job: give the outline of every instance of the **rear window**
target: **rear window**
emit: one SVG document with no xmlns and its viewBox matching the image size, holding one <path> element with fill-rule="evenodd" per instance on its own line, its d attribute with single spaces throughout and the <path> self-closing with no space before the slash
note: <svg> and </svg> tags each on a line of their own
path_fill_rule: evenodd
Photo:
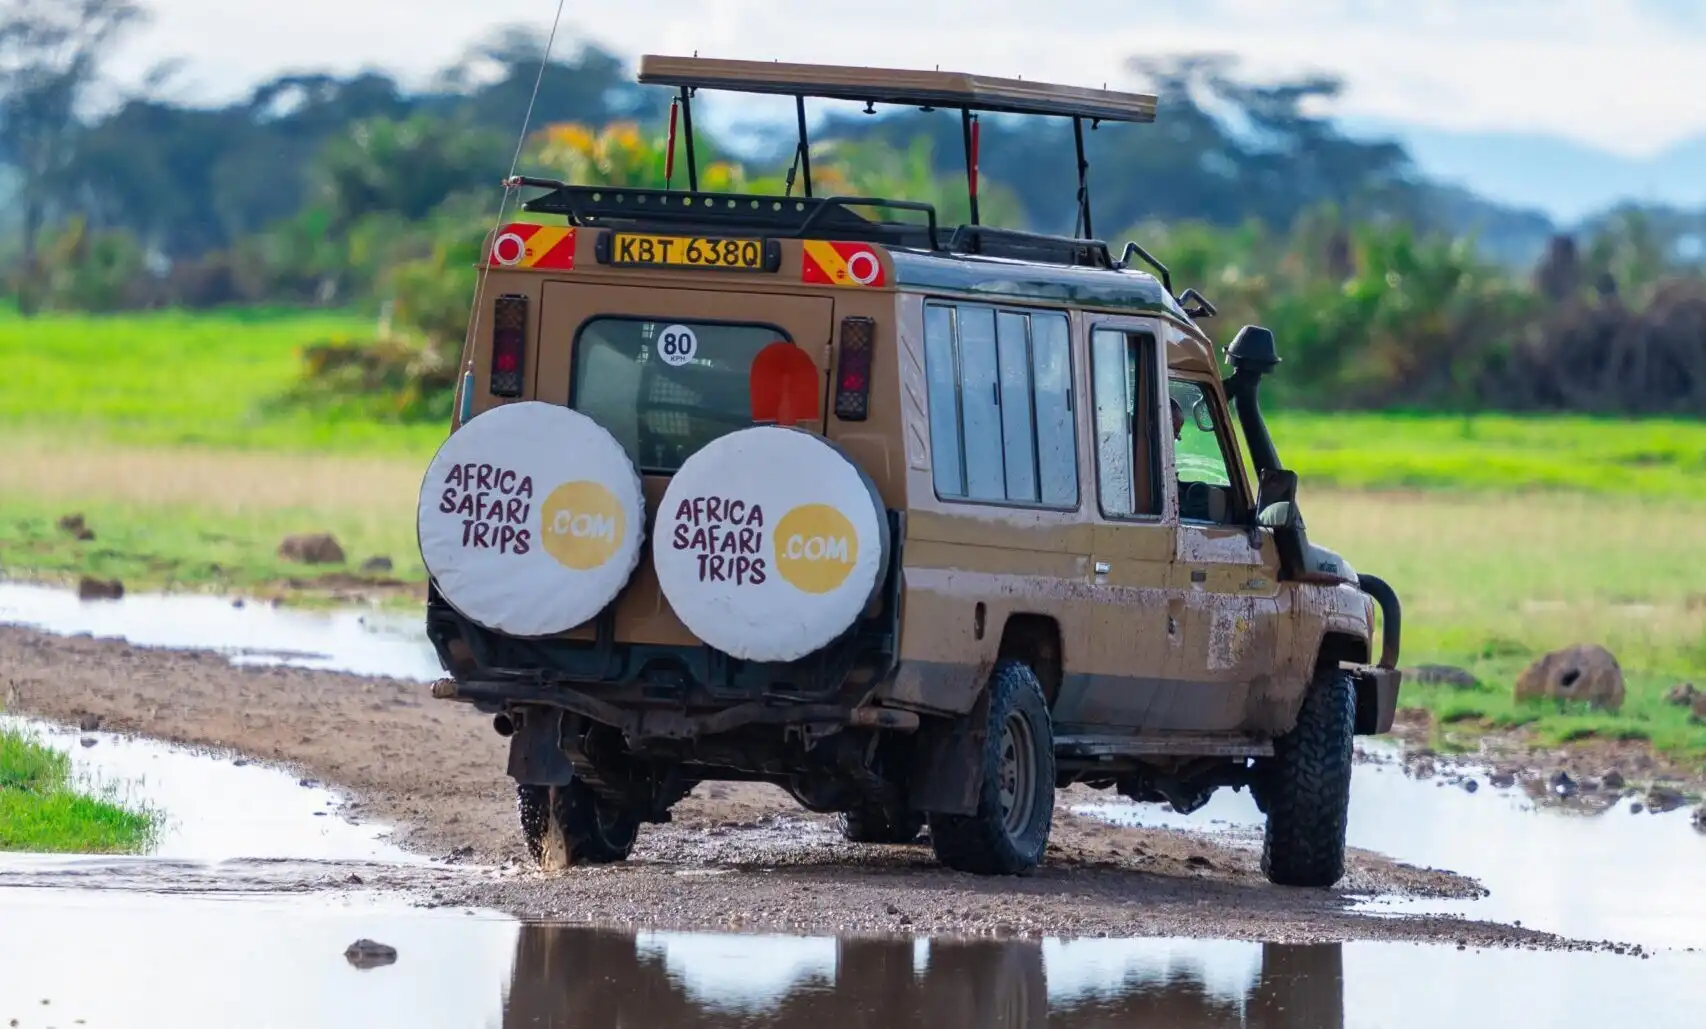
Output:
<svg viewBox="0 0 1706 1029">
<path fill-rule="evenodd" d="M 771 325 L 600 316 L 583 324 L 575 346 L 571 406 L 595 420 L 615 437 L 644 472 L 675 472 L 688 457 L 715 438 L 752 424 L 749 373 L 754 359 L 768 344 L 792 340 L 783 330 Z"/>
</svg>

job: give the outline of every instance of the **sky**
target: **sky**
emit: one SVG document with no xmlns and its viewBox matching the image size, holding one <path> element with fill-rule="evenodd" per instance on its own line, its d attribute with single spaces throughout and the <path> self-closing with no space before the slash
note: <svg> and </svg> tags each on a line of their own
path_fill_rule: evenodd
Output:
<svg viewBox="0 0 1706 1029">
<path fill-rule="evenodd" d="M 1093 86 L 1132 87 L 1123 63 L 1132 55 L 1207 52 L 1235 53 L 1255 75 L 1326 71 L 1342 76 L 1348 86 L 1334 113 L 1378 122 L 1460 132 L 1517 132 L 1555 136 L 1629 158 L 1649 157 L 1706 131 L 1706 0 L 1067 0 L 1050 6 L 1031 0 L 703 0 L 564 0 L 563 38 L 589 38 L 621 54 L 699 52 L 700 56 L 941 68 Z M 223 100 L 280 71 L 387 68 L 415 82 L 458 57 L 469 43 L 507 23 L 550 27 L 558 0 L 147 0 L 153 23 L 134 35 L 115 63 L 114 76 L 134 83 L 156 62 L 179 57 L 184 63 L 173 92 L 184 100 Z"/>
</svg>

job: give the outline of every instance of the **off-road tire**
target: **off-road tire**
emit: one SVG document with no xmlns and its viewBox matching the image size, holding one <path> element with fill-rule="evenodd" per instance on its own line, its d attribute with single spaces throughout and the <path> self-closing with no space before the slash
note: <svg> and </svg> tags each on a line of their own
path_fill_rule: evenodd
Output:
<svg viewBox="0 0 1706 1029">
<path fill-rule="evenodd" d="M 601 798 L 584 782 L 576 778 L 565 786 L 517 785 L 518 807 L 523 837 L 530 855 L 543 871 L 560 872 L 576 865 L 613 863 L 625 860 L 633 849 L 641 818 Z"/>
<path fill-rule="evenodd" d="M 1344 875 L 1355 719 L 1355 684 L 1352 675 L 1331 662 L 1318 668 L 1306 694 L 1293 730 L 1274 740 L 1274 756 L 1266 762 L 1262 784 L 1267 817 L 1260 865 L 1268 880 L 1279 885 L 1316 888 L 1333 887 Z"/>
<path fill-rule="evenodd" d="M 987 685 L 986 741 L 980 763 L 977 807 L 973 815 L 928 814 L 932 847 L 939 860 L 952 869 L 982 875 L 1025 875 L 1035 870 L 1046 850 L 1053 814 L 1056 775 L 1051 716 L 1039 682 L 1030 667 L 1015 661 L 998 663 Z M 1008 777 L 1010 803 L 1003 802 L 1004 776 Z M 1019 771 L 1018 762 L 1028 762 L 1028 771 Z"/>
<path fill-rule="evenodd" d="M 839 814 L 837 820 L 842 836 L 849 842 L 872 844 L 911 844 L 917 842 L 925 823 L 925 816 L 919 812 L 907 810 L 897 821 L 878 806 L 854 808 Z"/>
</svg>

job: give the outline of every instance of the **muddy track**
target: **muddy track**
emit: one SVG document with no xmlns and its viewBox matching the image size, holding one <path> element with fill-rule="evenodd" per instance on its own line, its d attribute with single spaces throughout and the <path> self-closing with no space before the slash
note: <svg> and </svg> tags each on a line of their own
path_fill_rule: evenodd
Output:
<svg viewBox="0 0 1706 1029">
<path fill-rule="evenodd" d="M 247 753 L 349 791 L 355 815 L 396 824 L 400 843 L 428 854 L 469 856 L 485 865 L 509 866 L 505 875 L 424 876 L 419 893 L 427 903 L 493 906 L 519 914 L 593 923 L 657 928 L 1215 937 L 1294 942 L 1364 939 L 1449 941 L 1475 946 L 1577 947 L 1581 944 L 1517 927 L 1442 917 L 1369 917 L 1348 908 L 1368 896 L 1467 898 L 1481 895 L 1480 885 L 1460 875 L 1405 866 L 1376 854 L 1352 851 L 1348 877 L 1333 891 L 1289 890 L 1268 885 L 1257 868 L 1259 838 L 1116 827 L 1070 813 L 1069 806 L 1100 795 L 1076 787 L 1060 799 L 1048 860 L 1034 877 L 983 879 L 941 869 L 926 846 L 884 847 L 844 843 L 828 818 L 804 814 L 787 795 L 769 787 L 706 783 L 677 807 L 672 824 L 645 827 L 632 862 L 548 879 L 526 868 L 515 822 L 514 790 L 503 771 L 507 749 L 485 717 L 466 707 L 430 700 L 424 684 L 285 668 L 238 668 L 213 653 L 170 651 L 0 626 L 0 696 L 9 710 L 73 724 L 93 715 L 104 729 Z"/>
</svg>

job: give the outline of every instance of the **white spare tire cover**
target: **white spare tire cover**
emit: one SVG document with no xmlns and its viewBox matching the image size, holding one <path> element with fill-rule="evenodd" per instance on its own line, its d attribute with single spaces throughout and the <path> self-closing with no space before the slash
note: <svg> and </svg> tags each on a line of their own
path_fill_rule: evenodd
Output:
<svg viewBox="0 0 1706 1029">
<path fill-rule="evenodd" d="M 704 642 L 738 659 L 792 662 L 834 641 L 854 623 L 880 586 L 888 560 L 888 522 L 874 484 L 839 449 L 818 436 L 792 428 L 760 425 L 721 436 L 690 457 L 673 477 L 658 509 L 651 547 L 662 592 L 686 627 Z"/>
<path fill-rule="evenodd" d="M 635 570 L 642 550 L 645 510 L 638 472 L 620 444 L 603 428 L 583 414 L 558 405 L 529 401 L 498 406 L 471 419 L 445 441 L 429 466 L 419 495 L 418 534 L 422 558 L 446 602 L 473 622 L 513 636 L 545 636 L 566 631 L 592 619 L 615 598 Z"/>
</svg>

